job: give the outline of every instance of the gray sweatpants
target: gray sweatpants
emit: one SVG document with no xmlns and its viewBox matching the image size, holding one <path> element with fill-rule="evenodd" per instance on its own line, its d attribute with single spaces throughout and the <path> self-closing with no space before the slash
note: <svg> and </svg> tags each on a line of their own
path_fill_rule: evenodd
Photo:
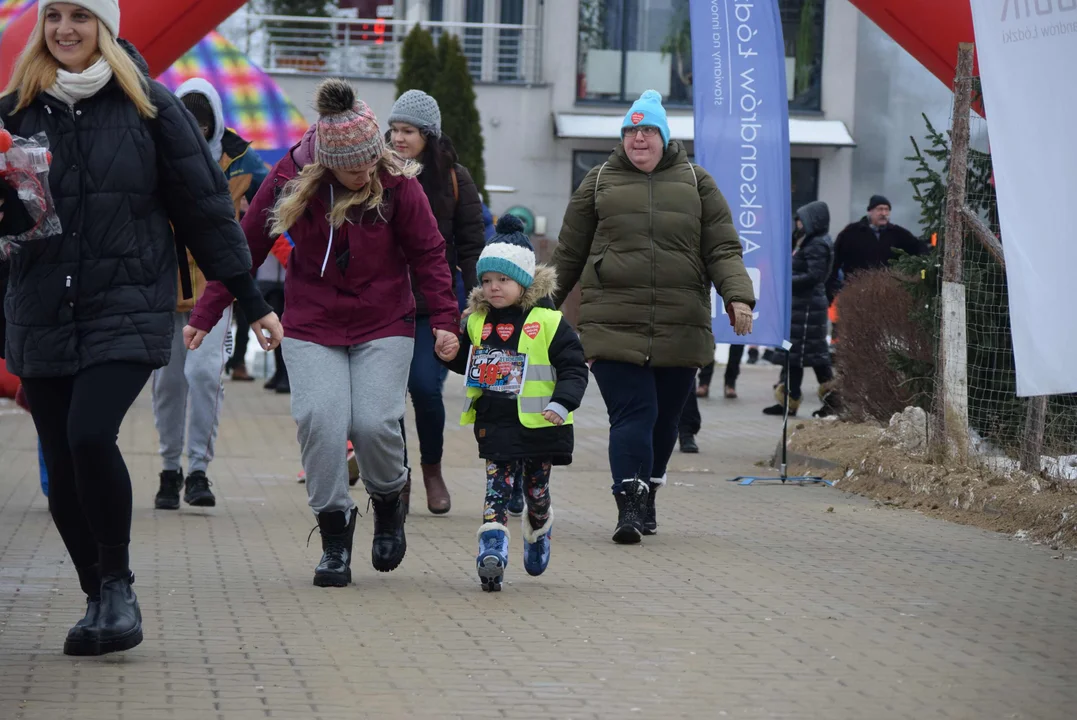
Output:
<svg viewBox="0 0 1077 720">
<path fill-rule="evenodd" d="M 155 422 L 159 437 L 159 449 L 165 470 L 182 471 L 181 459 L 186 431 L 189 472 L 206 471 L 213 458 L 224 391 L 222 372 L 229 355 L 228 341 L 233 310 L 229 306 L 220 322 L 207 334 L 198 350 L 190 351 L 184 346 L 182 332 L 189 319 L 189 313 L 174 313 L 175 326 L 169 365 L 154 371 L 152 379 L 152 397 Z"/>
<path fill-rule="evenodd" d="M 282 346 L 290 378 L 292 415 L 296 422 L 310 506 L 315 513 L 351 510 L 354 505 L 349 493 L 345 441 L 352 440 L 364 484 L 369 494 L 377 496 L 395 493 L 406 484 L 405 449 L 401 427 L 414 340 L 406 337 L 389 337 L 350 347 L 331 347 L 285 337 Z"/>
</svg>

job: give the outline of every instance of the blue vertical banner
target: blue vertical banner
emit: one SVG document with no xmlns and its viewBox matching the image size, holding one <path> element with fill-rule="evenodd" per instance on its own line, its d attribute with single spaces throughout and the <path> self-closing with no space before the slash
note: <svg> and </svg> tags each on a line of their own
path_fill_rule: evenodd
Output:
<svg viewBox="0 0 1077 720">
<path fill-rule="evenodd" d="M 713 326 L 717 342 L 777 346 L 789 336 L 791 293 L 791 240 L 792 224 L 788 108 L 784 44 L 778 4 L 775 0 L 690 0 L 694 103 L 694 160 L 712 175 L 729 204 L 744 251 L 744 261 L 754 286 L 757 299 L 753 334 L 738 338 L 730 327 L 723 303 L 712 288 Z"/>
</svg>

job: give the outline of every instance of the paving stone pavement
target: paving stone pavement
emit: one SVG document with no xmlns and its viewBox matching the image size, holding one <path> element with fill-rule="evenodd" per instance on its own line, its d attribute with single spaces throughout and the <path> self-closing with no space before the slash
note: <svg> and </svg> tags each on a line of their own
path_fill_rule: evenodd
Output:
<svg viewBox="0 0 1077 720">
<path fill-rule="evenodd" d="M 214 510 L 153 511 L 158 461 L 148 393 L 143 394 L 120 432 L 135 484 L 133 563 L 145 622 L 145 644 L 123 655 L 77 660 L 60 654 L 64 633 L 85 607 L 39 487 L 32 421 L 9 404 L 0 409 L 0 712 L 2 720 L 327 718 L 826 718 L 830 719 L 951 718 L 1052 720 L 1077 717 L 1077 563 L 1055 559 L 1046 549 L 874 504 L 823 487 L 739 487 L 725 482 L 771 454 L 779 423 L 758 413 L 768 399 L 775 368 L 747 368 L 742 377 L 742 399 L 704 401 L 703 454 L 674 456 L 669 485 L 659 496 L 660 534 L 633 548 L 610 542 L 614 511 L 607 487 L 604 407 L 594 390 L 577 416 L 577 463 L 553 476 L 555 530 L 552 566 L 544 577 L 524 574 L 517 532 L 505 592 L 484 595 L 474 575 L 475 531 L 480 521 L 483 477 L 470 432 L 448 423 L 446 469 L 455 504 L 447 518 L 426 514 L 421 489 L 413 497 L 408 556 L 398 571 L 382 576 L 368 566 L 370 515 L 359 520 L 354 585 L 346 589 L 314 589 L 310 577 L 320 551 L 305 539 L 314 523 L 297 480 L 298 452 L 287 400 L 252 385 L 229 384 L 217 457 L 210 470 L 220 502 Z M 462 392 L 451 377 L 446 406 L 456 408 Z"/>
</svg>

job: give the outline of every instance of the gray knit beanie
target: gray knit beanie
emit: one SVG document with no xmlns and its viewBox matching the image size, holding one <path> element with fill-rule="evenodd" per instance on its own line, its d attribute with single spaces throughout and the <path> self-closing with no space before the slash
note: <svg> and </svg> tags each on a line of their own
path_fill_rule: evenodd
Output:
<svg viewBox="0 0 1077 720">
<path fill-rule="evenodd" d="M 401 122 L 409 124 L 434 137 L 441 137 L 441 115 L 437 100 L 421 90 L 412 89 L 407 91 L 400 96 L 393 105 L 388 120 L 389 124 L 396 122 Z"/>
</svg>

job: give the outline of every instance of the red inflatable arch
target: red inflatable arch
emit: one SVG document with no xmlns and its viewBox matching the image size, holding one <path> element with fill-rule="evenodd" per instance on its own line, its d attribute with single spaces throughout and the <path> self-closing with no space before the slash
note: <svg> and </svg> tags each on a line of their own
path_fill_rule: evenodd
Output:
<svg viewBox="0 0 1077 720">
<path fill-rule="evenodd" d="M 948 87 L 952 87 L 956 71 L 956 62 L 959 44 L 963 42 L 974 42 L 974 34 L 970 0 L 851 0 L 851 2 L 937 77 Z"/>
<path fill-rule="evenodd" d="M 121 12 L 121 36 L 131 41 L 148 61 L 152 76 L 156 77 L 243 4 L 243 0 L 120 0 Z M 0 38 L 0 77 L 6 85 L 15 63 L 37 21 L 37 10 L 35 5 L 6 28 Z"/>
</svg>

